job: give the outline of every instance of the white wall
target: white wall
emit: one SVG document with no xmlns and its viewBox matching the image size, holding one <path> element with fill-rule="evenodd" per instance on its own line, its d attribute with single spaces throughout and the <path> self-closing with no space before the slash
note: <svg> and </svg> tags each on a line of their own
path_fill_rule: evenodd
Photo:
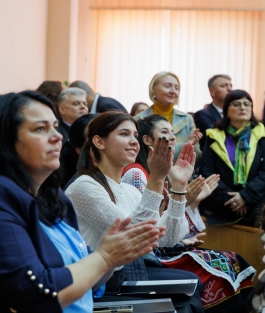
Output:
<svg viewBox="0 0 265 313">
<path fill-rule="evenodd" d="M 18 91 L 29 88 L 34 89 L 46 78 L 46 51 L 47 17 L 47 0 L 0 0 L 0 89 L 0 94 L 13 91 Z"/>
</svg>

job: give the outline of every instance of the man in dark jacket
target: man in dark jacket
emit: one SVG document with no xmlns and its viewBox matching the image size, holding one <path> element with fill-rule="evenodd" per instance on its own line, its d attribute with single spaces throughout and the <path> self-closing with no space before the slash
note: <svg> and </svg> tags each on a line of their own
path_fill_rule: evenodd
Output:
<svg viewBox="0 0 265 313">
<path fill-rule="evenodd" d="M 217 74 L 210 78 L 208 82 L 208 86 L 210 94 L 212 98 L 212 103 L 205 108 L 196 112 L 194 116 L 194 120 L 197 128 L 199 128 L 201 133 L 203 134 L 203 138 L 199 142 L 202 151 L 205 143 L 206 135 L 206 130 L 209 128 L 213 128 L 216 122 L 222 118 L 223 102 L 227 94 L 232 90 L 232 86 L 231 79 L 228 75 L 222 74 Z"/>
<path fill-rule="evenodd" d="M 85 82 L 76 80 L 78 81 L 71 82 L 70 87 L 77 87 L 82 89 L 86 91 L 87 96 L 87 100 L 88 106 L 90 113 L 101 113 L 110 110 L 119 110 L 128 113 L 125 107 L 120 103 L 116 100 L 112 98 L 106 97 L 101 96 L 99 93 L 94 92 L 90 86 Z"/>
</svg>

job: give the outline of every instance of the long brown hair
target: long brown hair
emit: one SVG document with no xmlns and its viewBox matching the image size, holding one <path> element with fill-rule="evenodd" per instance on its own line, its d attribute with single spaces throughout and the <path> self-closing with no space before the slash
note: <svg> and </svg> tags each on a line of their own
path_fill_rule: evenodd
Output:
<svg viewBox="0 0 265 313">
<path fill-rule="evenodd" d="M 87 136 L 88 140 L 84 144 L 80 156 L 77 169 L 79 175 L 89 175 L 96 181 L 103 186 L 108 193 L 112 201 L 116 203 L 114 194 L 111 189 L 105 176 L 95 164 L 95 162 L 101 162 L 101 156 L 99 151 L 93 142 L 93 137 L 97 135 L 103 138 L 107 138 L 111 132 L 117 128 L 122 122 L 127 121 L 132 121 L 138 130 L 137 122 L 128 114 L 124 113 L 120 111 L 109 111 L 100 114 L 100 115 L 93 119 L 89 125 L 88 134 Z M 95 159 L 93 159 L 92 154 L 93 153 Z"/>
</svg>

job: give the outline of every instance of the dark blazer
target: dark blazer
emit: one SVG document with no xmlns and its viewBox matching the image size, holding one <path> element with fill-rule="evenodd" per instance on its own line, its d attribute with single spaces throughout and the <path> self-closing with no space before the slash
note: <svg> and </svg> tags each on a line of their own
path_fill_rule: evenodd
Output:
<svg viewBox="0 0 265 313">
<path fill-rule="evenodd" d="M 128 112 L 124 106 L 116 100 L 112 98 L 99 96 L 97 104 L 97 107 L 96 112 L 99 113 L 100 113 L 111 110 L 119 110 L 125 112 L 123 113 L 128 113 Z"/>
<path fill-rule="evenodd" d="M 70 126 L 68 125 L 60 119 L 59 122 L 58 132 L 63 136 L 62 143 L 63 144 L 68 141 L 69 137 L 69 132 Z"/>
<path fill-rule="evenodd" d="M 213 105 L 211 102 L 207 108 L 197 111 L 194 115 L 194 121 L 197 129 L 198 127 L 203 135 L 203 138 L 199 141 L 200 147 L 202 151 L 206 140 L 206 130 L 210 128 L 213 128 L 216 122 L 222 118 L 220 114 Z"/>
<path fill-rule="evenodd" d="M 63 312 L 57 298 L 57 292 L 70 285 L 73 281 L 72 276 L 68 268 L 64 267 L 63 259 L 60 254 L 39 224 L 37 203 L 34 198 L 24 191 L 10 179 L 0 175 L 0 228 L 1 232 L 0 239 L 0 299 L 1 313 L 10 312 L 10 308 L 21 313 L 31 312 L 32 313 L 55 313 Z M 64 221 L 71 226 L 78 230 L 77 219 L 73 208 L 68 198 L 60 190 L 60 198 L 68 205 L 68 213 Z"/>
<path fill-rule="evenodd" d="M 265 138 L 263 137 L 258 141 L 257 148 L 253 162 L 251 166 L 247 181 L 245 188 L 241 185 L 234 185 L 233 180 L 233 171 L 210 147 L 214 140 L 208 137 L 207 138 L 203 152 L 200 167 L 200 173 L 206 178 L 213 174 L 220 174 L 220 180 L 217 187 L 210 196 L 200 203 L 199 207 L 202 215 L 207 215 L 208 213 L 207 222 L 212 225 L 216 225 L 234 223 L 241 217 L 235 213 L 233 213 L 229 206 L 222 205 L 232 197 L 227 194 L 229 192 L 239 192 L 246 202 L 249 209 L 245 220 L 243 223 L 254 227 L 256 220 L 256 216 L 260 214 L 261 207 L 265 204 Z"/>
</svg>

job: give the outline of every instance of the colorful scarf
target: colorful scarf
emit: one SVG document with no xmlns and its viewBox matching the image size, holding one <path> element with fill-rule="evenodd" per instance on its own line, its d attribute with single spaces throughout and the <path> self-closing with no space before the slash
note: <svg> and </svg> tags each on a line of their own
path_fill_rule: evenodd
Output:
<svg viewBox="0 0 265 313">
<path fill-rule="evenodd" d="M 249 121 L 247 124 L 239 129 L 235 129 L 233 126 L 229 125 L 227 128 L 226 132 L 230 135 L 237 141 L 235 153 L 234 177 L 234 184 L 238 184 L 245 185 L 247 180 L 246 173 L 246 158 L 249 151 L 250 147 L 249 148 L 248 138 L 251 132 L 251 124 Z"/>
</svg>

